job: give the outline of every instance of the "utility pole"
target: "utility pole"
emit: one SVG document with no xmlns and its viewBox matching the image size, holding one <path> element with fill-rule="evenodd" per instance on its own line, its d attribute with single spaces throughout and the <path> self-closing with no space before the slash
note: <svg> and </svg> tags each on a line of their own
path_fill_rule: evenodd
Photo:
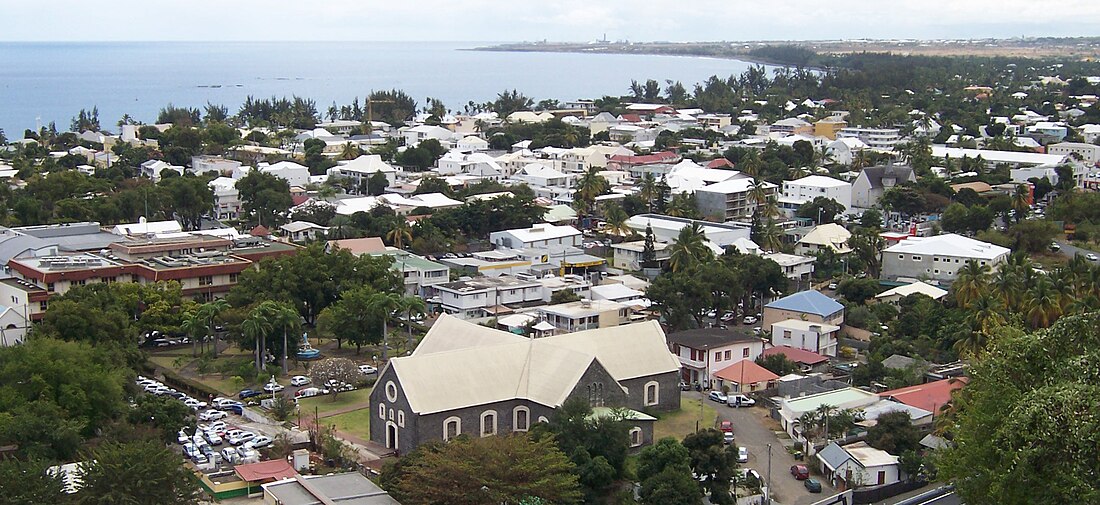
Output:
<svg viewBox="0 0 1100 505">
<path fill-rule="evenodd" d="M 767 492 L 765 493 L 765 497 L 767 505 L 771 505 L 771 472 L 772 450 L 772 444 L 767 444 L 768 452 L 768 465 L 766 477 L 766 481 Z"/>
</svg>

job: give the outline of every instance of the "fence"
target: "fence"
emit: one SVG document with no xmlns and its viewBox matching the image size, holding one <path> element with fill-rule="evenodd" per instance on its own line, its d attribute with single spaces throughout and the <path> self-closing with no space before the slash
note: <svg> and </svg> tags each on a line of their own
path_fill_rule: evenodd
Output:
<svg viewBox="0 0 1100 505">
<path fill-rule="evenodd" d="M 910 481 L 899 481 L 894 483 L 877 486 L 860 488 L 853 490 L 852 496 L 854 504 L 871 504 L 904 493 L 918 489 L 926 485 L 927 482 L 916 480 Z"/>
</svg>

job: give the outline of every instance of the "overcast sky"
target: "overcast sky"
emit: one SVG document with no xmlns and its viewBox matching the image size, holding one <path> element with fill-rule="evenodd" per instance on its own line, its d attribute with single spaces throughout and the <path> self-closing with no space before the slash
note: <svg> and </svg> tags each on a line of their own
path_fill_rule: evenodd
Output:
<svg viewBox="0 0 1100 505">
<path fill-rule="evenodd" d="M 0 40 L 13 41 L 222 40 L 279 40 L 492 41 L 590 41 L 605 35 L 612 40 L 627 39 L 637 41 L 790 40 L 853 38 L 960 38 L 1100 35 L 1100 0 L 771 0 L 413 0 L 395 1 L 351 0 L 112 0 L 101 2 L 82 0 L 53 0 L 47 3 L 3 0 Z"/>
</svg>

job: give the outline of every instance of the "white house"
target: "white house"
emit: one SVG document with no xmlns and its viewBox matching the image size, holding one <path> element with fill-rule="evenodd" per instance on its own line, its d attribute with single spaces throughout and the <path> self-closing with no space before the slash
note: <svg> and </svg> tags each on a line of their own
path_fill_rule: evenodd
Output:
<svg viewBox="0 0 1100 505">
<path fill-rule="evenodd" d="M 1010 253 L 1010 249 L 955 234 L 944 234 L 930 237 L 910 237 L 884 250 L 882 254 L 882 278 L 887 280 L 910 279 L 926 279 L 948 284 L 954 281 L 958 270 L 972 259 L 980 265 L 993 268 L 1005 261 Z"/>
<path fill-rule="evenodd" d="M 421 142 L 428 139 L 434 139 L 445 145 L 453 138 L 454 134 L 450 130 L 438 126 L 424 125 L 420 125 L 403 130 L 402 134 L 404 138 L 406 147 L 415 147 Z"/>
<path fill-rule="evenodd" d="M 259 165 L 258 168 L 261 172 L 269 174 L 287 181 L 290 186 L 298 186 L 303 187 L 308 185 L 310 175 L 309 170 L 306 166 L 290 161 L 282 161 L 269 165 Z"/>
<path fill-rule="evenodd" d="M 870 208 L 875 207 L 879 199 L 888 189 L 906 182 L 916 182 L 915 173 L 911 167 L 899 165 L 886 165 L 884 166 L 866 167 L 859 174 L 852 185 L 852 206 L 859 208 Z"/>
<path fill-rule="evenodd" d="M 871 148 L 889 150 L 893 150 L 894 146 L 901 140 L 900 130 L 895 128 L 876 128 L 846 127 L 837 132 L 837 139 L 850 138 L 858 139 Z"/>
<path fill-rule="evenodd" d="M 911 295 L 919 294 L 927 296 L 935 300 L 939 300 L 948 294 L 948 291 L 925 283 L 920 281 L 916 281 L 909 284 L 896 287 L 879 294 L 875 296 L 875 301 L 879 303 L 887 303 L 895 305 L 899 304 L 901 299 Z"/>
<path fill-rule="evenodd" d="M 570 188 L 575 175 L 571 174 L 566 174 L 554 169 L 539 163 L 534 163 L 526 166 L 512 178 L 528 184 L 534 186 L 546 188 Z"/>
<path fill-rule="evenodd" d="M 24 313 L 26 309 L 22 307 L 18 310 L 16 308 L 0 305 L 0 347 L 5 347 L 21 343 L 23 341 L 29 325 Z"/>
<path fill-rule="evenodd" d="M 280 226 L 280 230 L 293 242 L 301 242 L 323 238 L 325 233 L 330 229 L 328 227 L 305 221 L 293 221 Z"/>
<path fill-rule="evenodd" d="M 787 346 L 812 352 L 825 356 L 835 357 L 837 355 L 839 326 L 794 319 L 788 319 L 773 324 L 771 342 L 773 346 Z"/>
<path fill-rule="evenodd" d="M 214 211 L 216 219 L 237 219 L 240 214 L 242 204 L 239 196 L 239 192 L 235 186 L 237 180 L 227 177 L 219 177 L 209 181 L 208 186 L 212 189 L 214 196 Z"/>
<path fill-rule="evenodd" d="M 674 242 L 682 229 L 696 223 L 700 225 L 706 239 L 722 247 L 727 247 L 749 239 L 751 234 L 751 226 L 740 223 L 713 223 L 705 221 L 655 214 L 638 214 L 629 218 L 626 223 L 635 233 L 644 236 L 648 227 L 652 231 L 656 242 L 670 244 Z"/>
<path fill-rule="evenodd" d="M 200 155 L 192 156 L 191 171 L 196 174 L 202 174 L 208 172 L 214 172 L 220 175 L 230 174 L 240 166 L 241 162 L 224 158 L 220 156 Z"/>
<path fill-rule="evenodd" d="M 753 178 L 736 178 L 706 186 L 695 191 L 697 207 L 701 214 L 710 218 L 716 218 L 723 222 L 751 216 L 756 210 L 757 202 L 748 196 L 755 184 Z M 761 187 L 768 197 L 777 193 L 777 186 L 767 182 L 761 182 Z"/>
<path fill-rule="evenodd" d="M 815 456 L 821 465 L 820 470 L 838 490 L 850 489 L 867 486 L 885 485 L 897 482 L 902 478 L 898 462 L 898 457 L 887 452 L 869 446 L 866 442 L 861 441 L 842 447 L 833 441 Z"/>
<path fill-rule="evenodd" d="M 734 329 L 705 328 L 677 332 L 668 335 L 667 340 L 672 352 L 679 360 L 682 366 L 680 379 L 690 383 L 699 382 L 713 387 L 717 386 L 716 373 L 742 360 L 754 360 L 762 354 L 764 349 L 764 341 L 745 326 Z"/>
<path fill-rule="evenodd" d="M 1100 162 L 1100 146 L 1096 145 L 1076 142 L 1064 142 L 1062 143 L 1052 144 L 1047 146 L 1047 153 L 1051 155 L 1072 156 L 1079 156 L 1082 160 L 1092 164 Z"/>
<path fill-rule="evenodd" d="M 762 257 L 776 262 L 781 268 L 788 279 L 795 280 L 810 280 L 814 269 L 815 257 L 803 256 L 789 254 L 778 252 L 761 254 Z"/>
<path fill-rule="evenodd" d="M 850 165 L 856 157 L 858 152 L 865 150 L 869 147 L 857 138 L 839 138 L 831 142 L 827 146 L 827 153 L 832 157 L 832 161 L 838 164 L 845 165 Z"/>
<path fill-rule="evenodd" d="M 543 289 L 540 283 L 533 280 L 526 280 L 504 275 L 496 277 L 477 277 L 467 281 L 460 281 L 437 284 L 434 287 L 439 296 L 443 311 L 463 319 L 468 319 L 496 315 L 503 311 L 511 312 L 505 305 L 519 305 L 542 301 Z"/>
<path fill-rule="evenodd" d="M 476 136 L 466 136 L 457 141 L 455 145 L 456 150 L 464 152 L 468 152 L 485 151 L 489 149 L 489 144 L 486 140 Z"/>
<path fill-rule="evenodd" d="M 176 172 L 181 175 L 184 173 L 184 167 L 175 166 L 161 160 L 148 160 L 140 165 L 139 170 L 139 174 L 156 182 L 161 179 L 161 173 L 165 170 L 171 170 Z"/>
<path fill-rule="evenodd" d="M 380 172 L 387 178 L 388 186 L 394 186 L 396 183 L 396 178 L 397 170 L 393 167 L 381 159 L 380 155 L 362 155 L 353 160 L 342 162 L 337 166 L 329 169 L 327 174 L 331 177 L 344 177 L 352 179 L 357 186 L 366 183 L 369 178 L 376 173 Z"/>
<path fill-rule="evenodd" d="M 822 251 L 829 250 L 837 254 L 846 254 L 852 251 L 847 244 L 851 234 L 847 229 L 837 223 L 828 223 L 815 227 L 796 243 L 795 253 L 804 256 L 813 256 Z"/>
<path fill-rule="evenodd" d="M 852 184 L 829 177 L 813 175 L 791 181 L 784 181 L 781 200 L 785 207 L 790 206 L 791 214 L 804 203 L 811 202 L 816 198 L 821 197 L 831 199 L 844 206 L 846 211 L 850 211 L 852 207 Z"/>
<path fill-rule="evenodd" d="M 613 251 L 612 266 L 619 269 L 634 271 L 641 270 L 642 266 L 642 258 L 645 246 L 645 241 L 633 241 L 631 242 L 624 242 L 610 245 Z M 669 250 L 670 244 L 665 242 L 660 242 L 654 241 L 654 260 L 660 264 L 664 264 L 669 260 L 670 254 Z"/>
<path fill-rule="evenodd" d="M 786 398 L 780 401 L 779 408 L 780 421 L 783 428 L 793 440 L 803 440 L 800 418 L 804 413 L 816 411 L 821 405 L 829 405 L 838 409 L 861 408 L 881 401 L 877 394 L 851 387 L 791 398 Z"/>
<path fill-rule="evenodd" d="M 523 248 L 545 247 L 553 249 L 562 248 L 569 246 L 580 247 L 583 240 L 583 234 L 574 227 L 566 225 L 559 226 L 546 223 L 536 223 L 531 228 L 496 231 L 490 234 L 490 242 L 499 247 L 516 249 Z"/>
</svg>

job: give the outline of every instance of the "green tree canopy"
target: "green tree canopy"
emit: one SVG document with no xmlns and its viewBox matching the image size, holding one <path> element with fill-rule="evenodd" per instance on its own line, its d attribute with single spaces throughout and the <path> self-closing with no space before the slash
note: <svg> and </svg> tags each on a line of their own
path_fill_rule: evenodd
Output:
<svg viewBox="0 0 1100 505">
<path fill-rule="evenodd" d="M 164 505 L 191 505 L 198 499 L 200 490 L 198 479 L 191 470 L 180 464 L 180 457 L 158 442 L 148 441 L 138 441 L 127 443 L 107 443 L 100 445 L 88 453 L 80 467 L 82 486 L 76 497 L 79 505 L 157 504 Z"/>
</svg>

